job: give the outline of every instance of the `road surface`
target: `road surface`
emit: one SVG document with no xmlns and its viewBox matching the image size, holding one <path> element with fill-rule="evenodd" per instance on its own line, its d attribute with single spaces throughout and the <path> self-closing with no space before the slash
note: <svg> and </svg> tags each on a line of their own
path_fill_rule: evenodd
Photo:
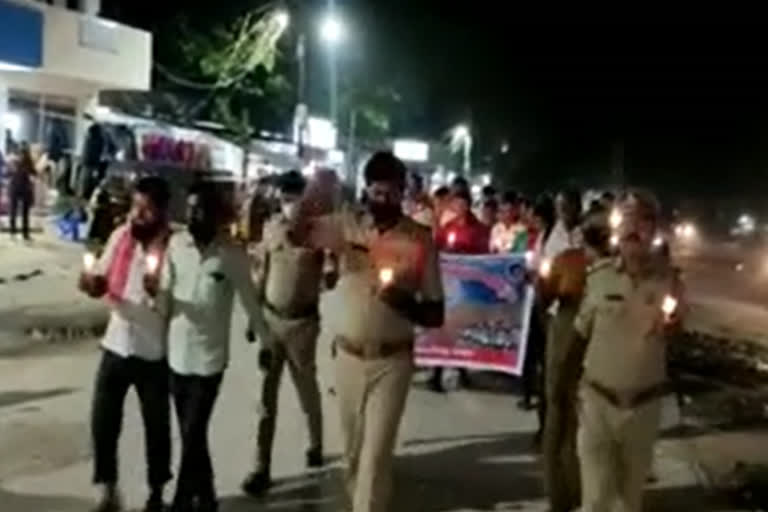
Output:
<svg viewBox="0 0 768 512">
<path fill-rule="evenodd" d="M 508 379 L 479 375 L 482 389 L 441 395 L 426 391 L 418 382 L 414 383 L 401 433 L 396 472 L 395 502 L 392 509 L 401 512 L 479 511 L 543 511 L 540 465 L 531 449 L 531 433 L 535 426 L 534 414 L 517 411 Z M 0 359 L 0 509 L 4 512 L 83 512 L 93 504 L 88 421 L 92 384 L 99 355 L 94 339 L 76 344 L 49 348 Z M 236 313 L 232 357 L 213 420 L 211 441 L 223 512 L 262 510 L 293 512 L 306 511 L 338 512 L 342 510 L 339 477 L 341 469 L 338 459 L 340 443 L 335 400 L 330 392 L 332 370 L 327 343 L 320 350 L 319 365 L 324 397 L 327 452 L 332 462 L 325 470 L 307 474 L 302 466 L 305 436 L 294 390 L 287 379 L 281 397 L 273 472 L 278 481 L 269 496 L 259 502 L 242 498 L 238 487 L 250 464 L 254 446 L 255 404 L 260 387 L 254 347 L 246 345 L 239 335 L 244 323 L 241 314 Z M 696 499 L 706 499 L 684 461 L 676 456 L 681 449 L 674 440 L 658 443 L 656 471 L 662 482 L 651 494 L 652 511 L 674 511 Z M 126 415 L 120 447 L 121 482 L 127 505 L 136 510 L 145 500 L 143 436 L 135 397 L 131 394 L 126 404 Z M 174 456 L 178 455 L 178 435 L 174 424 Z M 702 504 L 696 510 L 720 510 Z"/>
</svg>

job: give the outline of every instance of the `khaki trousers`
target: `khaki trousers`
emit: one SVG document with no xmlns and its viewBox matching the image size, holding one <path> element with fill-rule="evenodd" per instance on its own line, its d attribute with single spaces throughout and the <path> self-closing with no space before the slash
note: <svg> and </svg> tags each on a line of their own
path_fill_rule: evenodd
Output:
<svg viewBox="0 0 768 512">
<path fill-rule="evenodd" d="M 582 364 L 581 360 L 566 361 L 566 356 L 573 340 L 573 322 L 578 309 L 575 305 L 561 304 L 556 315 L 550 320 L 546 352 L 545 387 L 547 405 L 543 441 L 543 453 L 545 485 L 549 499 L 551 512 L 570 512 L 579 506 L 581 498 L 581 490 L 579 468 L 576 445 L 578 422 L 576 403 Z"/>
<path fill-rule="evenodd" d="M 322 451 L 323 429 L 321 399 L 316 372 L 316 348 L 319 331 L 319 322 L 315 318 L 295 320 L 282 319 L 266 309 L 264 315 L 268 333 L 262 337 L 263 348 L 272 354 L 267 368 L 262 368 L 263 377 L 255 462 L 257 471 L 269 471 L 277 414 L 278 395 L 283 369 L 287 365 L 298 395 L 302 410 L 306 417 L 309 436 L 309 449 Z"/>
<path fill-rule="evenodd" d="M 653 400 L 633 409 L 621 409 L 614 406 L 591 388 L 583 386 L 580 391 L 578 450 L 581 464 L 583 512 L 641 512 L 643 487 L 651 466 L 653 455 L 653 447 L 657 434 L 661 411 L 661 400 Z"/>
<path fill-rule="evenodd" d="M 353 512 L 384 512 L 388 510 L 392 484 L 392 463 L 398 429 L 410 387 L 414 367 L 410 350 L 385 358 L 364 360 L 339 349 L 336 360 L 336 390 L 339 401 L 342 431 L 344 438 L 344 454 L 347 465 L 346 482 Z"/>
</svg>

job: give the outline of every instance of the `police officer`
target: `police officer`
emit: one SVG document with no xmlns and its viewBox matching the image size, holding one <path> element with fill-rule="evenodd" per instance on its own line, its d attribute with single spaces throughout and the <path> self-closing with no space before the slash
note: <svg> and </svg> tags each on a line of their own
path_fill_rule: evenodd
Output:
<svg viewBox="0 0 768 512">
<path fill-rule="evenodd" d="M 353 512 L 382 512 L 388 510 L 391 488 L 393 451 L 414 368 L 413 361 L 414 326 L 439 327 L 444 321 L 444 303 L 437 252 L 429 229 L 404 216 L 401 207 L 406 172 L 404 164 L 390 153 L 380 152 L 371 157 L 364 170 L 367 193 L 366 211 L 346 211 L 317 219 L 310 225 L 309 242 L 315 246 L 331 248 L 340 256 L 340 276 L 333 294 L 338 312 L 331 316 L 336 350 L 336 390 L 339 402 L 347 473 L 346 481 Z"/>
<path fill-rule="evenodd" d="M 283 369 L 287 364 L 308 424 L 309 445 L 306 455 L 306 463 L 309 468 L 319 467 L 323 464 L 322 445 L 323 439 L 321 401 L 317 377 L 315 356 L 319 325 L 318 305 L 324 266 L 323 251 L 298 246 L 291 242 L 288 231 L 296 217 L 298 202 L 304 191 L 305 181 L 300 172 L 292 171 L 281 176 L 278 185 L 280 196 L 281 212 L 265 223 L 263 239 L 257 252 L 261 265 L 258 287 L 261 291 L 266 332 L 260 333 L 263 345 L 260 355 L 260 365 L 264 374 L 254 470 L 243 483 L 243 491 L 251 495 L 260 495 L 271 485 L 270 474 L 272 448 L 275 431 L 279 387 Z"/>
<path fill-rule="evenodd" d="M 580 481 L 576 451 L 577 419 L 577 392 L 583 361 L 578 355 L 566 361 L 573 338 L 573 323 L 581 301 L 589 264 L 594 269 L 605 263 L 601 258 L 607 257 L 609 233 L 607 215 L 602 210 L 587 214 L 581 226 L 584 243 L 583 247 L 566 249 L 553 260 L 550 274 L 539 281 L 539 292 L 544 308 L 557 301 L 558 307 L 549 324 L 549 337 L 546 355 L 546 399 L 548 406 L 543 438 L 543 450 L 546 482 L 551 512 L 570 512 L 580 505 Z"/>
<path fill-rule="evenodd" d="M 680 323 L 681 287 L 672 268 L 651 253 L 658 222 L 658 204 L 648 192 L 635 191 L 628 194 L 621 203 L 623 218 L 619 231 L 619 255 L 608 264 L 599 266 L 588 276 L 585 295 L 574 325 L 579 337 L 587 342 L 580 396 L 578 444 L 582 484 L 583 512 L 640 512 L 642 508 L 642 490 L 652 462 L 653 447 L 660 419 L 661 399 L 666 387 L 666 338 Z"/>
</svg>

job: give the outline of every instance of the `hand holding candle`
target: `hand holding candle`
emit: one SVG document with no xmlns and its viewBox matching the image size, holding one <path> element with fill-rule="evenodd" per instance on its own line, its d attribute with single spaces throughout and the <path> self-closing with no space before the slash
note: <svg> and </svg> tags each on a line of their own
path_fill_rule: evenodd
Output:
<svg viewBox="0 0 768 512">
<path fill-rule="evenodd" d="M 382 286 L 382 287 L 386 287 L 392 283 L 394 277 L 394 273 L 393 269 L 389 267 L 379 269 L 379 280 Z"/>
<path fill-rule="evenodd" d="M 157 271 L 159 267 L 159 259 L 157 255 L 153 253 L 149 253 L 146 257 L 146 268 L 147 272 L 154 275 Z"/>
<path fill-rule="evenodd" d="M 96 262 L 96 256 L 91 252 L 87 252 L 83 254 L 83 265 L 85 274 L 89 274 L 92 272 Z"/>
<path fill-rule="evenodd" d="M 666 295 L 663 300 L 661 307 L 661 309 L 664 314 L 665 321 L 670 321 L 677 309 L 678 305 L 678 300 L 674 297 L 670 295 Z"/>
<path fill-rule="evenodd" d="M 540 277 L 545 279 L 548 278 L 551 272 L 552 263 L 549 258 L 546 258 L 541 261 L 539 268 L 539 273 Z"/>
</svg>

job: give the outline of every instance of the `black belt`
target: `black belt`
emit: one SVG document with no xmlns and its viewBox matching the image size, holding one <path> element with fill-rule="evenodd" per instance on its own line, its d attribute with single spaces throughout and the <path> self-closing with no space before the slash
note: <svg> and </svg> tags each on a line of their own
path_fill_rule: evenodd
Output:
<svg viewBox="0 0 768 512">
<path fill-rule="evenodd" d="M 610 403 L 617 408 L 626 409 L 634 408 L 661 397 L 669 392 L 668 386 L 663 383 L 632 393 L 618 392 L 599 383 L 593 380 L 585 379 L 586 384 L 593 390 Z"/>
<path fill-rule="evenodd" d="M 360 343 L 356 343 L 338 335 L 334 340 L 334 346 L 352 356 L 365 360 L 386 358 L 404 352 L 410 352 L 413 348 L 413 340 L 409 340 L 401 342 L 394 342 L 382 344 Z"/>
<path fill-rule="evenodd" d="M 319 309 L 317 304 L 311 304 L 305 307 L 289 308 L 283 309 L 275 306 L 264 300 L 264 308 L 282 319 L 295 320 L 309 318 L 319 318 Z"/>
</svg>

